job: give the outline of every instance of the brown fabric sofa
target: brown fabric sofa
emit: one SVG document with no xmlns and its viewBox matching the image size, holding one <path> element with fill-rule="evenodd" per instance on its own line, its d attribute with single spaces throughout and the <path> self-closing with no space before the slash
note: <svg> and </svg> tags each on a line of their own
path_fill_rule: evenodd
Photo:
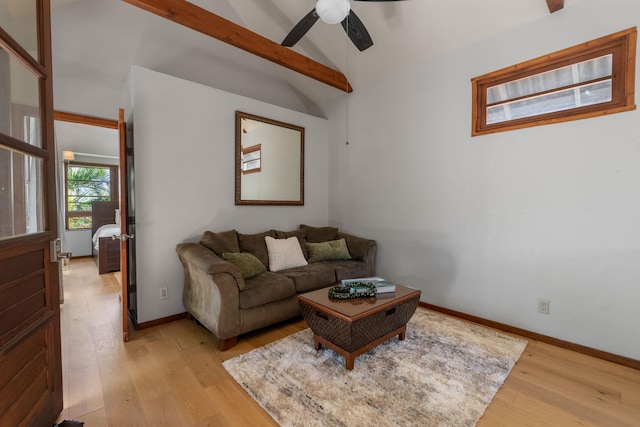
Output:
<svg viewBox="0 0 640 427">
<path fill-rule="evenodd" d="M 219 349 L 223 351 L 232 347 L 236 342 L 239 335 L 285 320 L 298 316 L 300 311 L 297 295 L 317 289 L 334 285 L 344 279 L 374 276 L 375 270 L 376 241 L 340 232 L 336 227 L 315 227 L 300 224 L 299 230 L 287 231 L 270 230 L 255 234 L 245 234 L 232 230 L 219 233 L 205 232 L 199 243 L 182 243 L 177 245 L 176 249 L 185 271 L 183 302 L 188 312 L 219 339 Z M 297 238 L 305 260 L 312 260 L 308 264 L 274 272 L 269 269 L 269 253 L 265 240 L 266 236 L 278 239 Z M 344 238 L 350 259 L 324 260 L 313 262 L 318 256 L 310 257 L 309 250 L 335 242 Z M 263 264 L 265 272 L 245 278 L 238 265 L 224 259 L 230 254 L 251 254 Z"/>
</svg>

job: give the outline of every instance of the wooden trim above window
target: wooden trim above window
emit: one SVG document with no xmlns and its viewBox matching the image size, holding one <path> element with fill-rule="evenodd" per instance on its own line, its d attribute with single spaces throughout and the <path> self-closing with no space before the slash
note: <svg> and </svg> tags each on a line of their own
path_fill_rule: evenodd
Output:
<svg viewBox="0 0 640 427">
<path fill-rule="evenodd" d="M 471 79 L 472 87 L 472 136 L 581 119 L 621 112 L 635 109 L 635 66 L 637 29 L 633 27 L 610 35 L 543 56 Z M 613 55 L 611 81 L 612 79 L 611 101 L 602 103 L 576 107 L 544 114 L 487 124 L 487 92 L 489 88 L 518 80 L 608 54 Z M 540 92 L 530 95 L 533 99 Z"/>
<path fill-rule="evenodd" d="M 59 111 L 54 111 L 54 120 L 67 122 L 94 126 L 107 128 L 112 129 L 118 129 L 118 121 L 90 116 L 82 115 L 74 113 L 65 112 Z"/>
</svg>

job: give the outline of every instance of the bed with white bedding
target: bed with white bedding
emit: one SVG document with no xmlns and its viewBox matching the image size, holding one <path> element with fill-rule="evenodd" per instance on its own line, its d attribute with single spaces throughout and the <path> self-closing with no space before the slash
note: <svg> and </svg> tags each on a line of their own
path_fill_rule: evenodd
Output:
<svg viewBox="0 0 640 427">
<path fill-rule="evenodd" d="M 120 240 L 112 238 L 113 235 L 120 235 L 120 226 L 114 223 L 116 220 L 116 211 L 118 208 L 118 201 L 114 202 L 93 202 L 92 207 L 92 250 L 94 258 L 98 267 L 99 274 L 103 274 L 120 270 Z"/>
<path fill-rule="evenodd" d="M 92 239 L 94 249 L 97 251 L 99 250 L 99 238 L 104 237 L 112 238 L 112 236 L 120 234 L 120 226 L 116 224 L 107 224 L 100 226 L 93 236 Z"/>
</svg>

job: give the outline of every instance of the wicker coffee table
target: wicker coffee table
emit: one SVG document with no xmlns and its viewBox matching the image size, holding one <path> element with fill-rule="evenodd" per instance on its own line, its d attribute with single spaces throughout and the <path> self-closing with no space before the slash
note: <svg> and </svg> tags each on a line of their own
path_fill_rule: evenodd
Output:
<svg viewBox="0 0 640 427">
<path fill-rule="evenodd" d="M 344 300 L 334 300 L 328 298 L 328 288 L 321 289 L 298 296 L 303 316 L 314 334 L 314 348 L 319 351 L 323 345 L 333 350 L 345 358 L 346 368 L 350 370 L 354 369 L 354 361 L 357 356 L 388 340 L 397 335 L 400 340 L 405 340 L 407 323 L 414 313 L 418 305 L 421 291 L 396 284 L 396 291 L 392 293 L 379 294 L 375 297 Z"/>
</svg>

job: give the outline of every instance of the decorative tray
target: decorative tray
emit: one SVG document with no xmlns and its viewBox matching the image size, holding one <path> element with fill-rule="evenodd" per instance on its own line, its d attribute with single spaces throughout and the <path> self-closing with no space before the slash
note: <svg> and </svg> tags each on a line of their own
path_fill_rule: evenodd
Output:
<svg viewBox="0 0 640 427">
<path fill-rule="evenodd" d="M 368 297 L 375 297 L 377 292 L 375 285 L 368 283 L 355 282 L 348 285 L 342 285 L 329 288 L 328 293 L 328 297 L 332 299 L 348 299 Z"/>
</svg>

